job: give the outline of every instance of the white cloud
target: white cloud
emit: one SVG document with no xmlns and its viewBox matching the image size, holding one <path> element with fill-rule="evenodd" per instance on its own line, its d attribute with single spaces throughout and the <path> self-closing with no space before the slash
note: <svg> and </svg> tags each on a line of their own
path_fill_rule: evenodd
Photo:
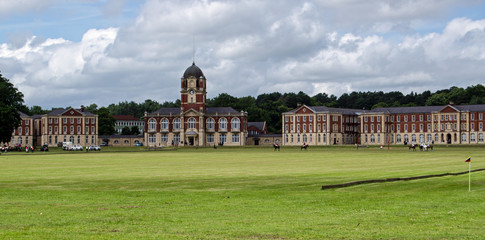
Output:
<svg viewBox="0 0 485 240">
<path fill-rule="evenodd" d="M 8 0 L 0 0 L 0 18 L 4 18 L 13 15 L 29 12 L 36 11 L 40 11 L 54 4 L 54 3 L 60 1 L 58 0 L 14 0 L 16 1 Z"/>
<path fill-rule="evenodd" d="M 195 61 L 208 78 L 208 98 L 226 92 L 235 96 L 244 96 L 276 91 L 316 94 L 322 91 L 339 96 L 344 92 L 357 91 L 401 91 L 405 92 L 443 89 L 456 85 L 467 86 L 483 82 L 485 55 L 485 20 L 472 20 L 468 18 L 452 19 L 439 31 L 421 35 L 412 30 L 416 23 L 433 15 L 439 15 L 457 3 L 453 1 L 393 1 L 321 1 L 313 2 L 283 1 L 276 4 L 272 1 L 174 1 L 148 0 L 133 23 L 125 26 L 87 30 L 80 41 L 68 41 L 62 38 L 44 38 L 40 36 L 27 36 L 14 43 L 0 43 L 0 63 L 3 75 L 11 79 L 24 94 L 27 105 L 60 106 L 96 103 L 100 106 L 127 100 L 140 102 L 146 99 L 175 101 L 179 96 L 180 77 L 191 63 L 195 45 Z M 412 29 L 401 38 L 389 38 L 389 32 L 399 27 Z M 335 20 L 346 10 L 345 19 Z M 348 24 L 350 28 L 338 28 Z"/>
</svg>

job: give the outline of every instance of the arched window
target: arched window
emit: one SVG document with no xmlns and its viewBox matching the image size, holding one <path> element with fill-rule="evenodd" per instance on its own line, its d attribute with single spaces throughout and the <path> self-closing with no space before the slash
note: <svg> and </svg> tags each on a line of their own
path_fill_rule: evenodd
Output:
<svg viewBox="0 0 485 240">
<path fill-rule="evenodd" d="M 128 144 L 130 142 L 128 140 L 124 140 L 124 144 Z"/>
<path fill-rule="evenodd" d="M 74 143 L 74 136 L 70 136 L 70 142 Z"/>
<path fill-rule="evenodd" d="M 400 143 L 401 141 L 401 135 L 399 134 L 397 134 L 396 139 L 396 143 Z"/>
<path fill-rule="evenodd" d="M 177 130 L 181 128 L 181 122 L 180 118 L 177 118 L 173 120 L 173 128 Z"/>
<path fill-rule="evenodd" d="M 375 142 L 375 137 L 372 133 L 370 136 L 370 142 L 373 143 Z"/>
<path fill-rule="evenodd" d="M 150 119 L 148 123 L 148 130 L 156 130 L 156 120 L 154 119 Z"/>
<path fill-rule="evenodd" d="M 168 130 L 169 126 L 168 122 L 169 123 L 168 119 L 165 118 L 161 120 L 161 129 L 164 130 Z"/>
<path fill-rule="evenodd" d="M 227 119 L 225 118 L 221 118 L 219 121 L 219 129 L 227 129 Z"/>
<path fill-rule="evenodd" d="M 206 124 L 207 129 L 214 129 L 215 125 L 215 123 L 214 119 L 210 118 L 208 118 Z"/>
<path fill-rule="evenodd" d="M 412 142 L 415 143 L 416 141 L 416 135 L 414 134 L 412 134 L 411 139 L 412 137 Z"/>
<path fill-rule="evenodd" d="M 478 141 L 481 142 L 485 141 L 484 140 L 484 136 L 483 133 L 479 133 L 478 137 Z"/>
<path fill-rule="evenodd" d="M 307 135 L 305 134 L 303 134 L 303 142 L 307 142 L 308 140 L 307 139 Z"/>
<path fill-rule="evenodd" d="M 231 121 L 231 128 L 232 130 L 236 130 L 240 129 L 240 122 L 239 118 L 233 118 Z"/>
<path fill-rule="evenodd" d="M 189 130 L 191 128 L 196 128 L 196 122 L 195 118 L 190 118 L 188 121 L 188 126 Z"/>
<path fill-rule="evenodd" d="M 409 142 L 409 138 L 407 134 L 405 134 L 404 136 L 404 140 L 407 144 Z"/>
<path fill-rule="evenodd" d="M 466 142 L 467 138 L 466 139 L 466 134 L 464 133 L 462 133 L 462 142 Z"/>
<path fill-rule="evenodd" d="M 424 143 L 425 142 L 425 138 L 424 134 L 421 134 L 419 135 L 420 139 L 420 143 Z"/>
<path fill-rule="evenodd" d="M 470 136 L 470 140 L 471 142 L 475 142 L 476 138 L 476 137 L 475 133 L 471 133 Z"/>
</svg>

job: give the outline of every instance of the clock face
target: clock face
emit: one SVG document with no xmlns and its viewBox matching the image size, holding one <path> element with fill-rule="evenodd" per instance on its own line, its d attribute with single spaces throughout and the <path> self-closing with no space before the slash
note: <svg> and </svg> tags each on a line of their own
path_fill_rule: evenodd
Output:
<svg viewBox="0 0 485 240">
<path fill-rule="evenodd" d="M 190 90 L 190 94 L 194 94 L 194 91 L 192 90 Z"/>
</svg>

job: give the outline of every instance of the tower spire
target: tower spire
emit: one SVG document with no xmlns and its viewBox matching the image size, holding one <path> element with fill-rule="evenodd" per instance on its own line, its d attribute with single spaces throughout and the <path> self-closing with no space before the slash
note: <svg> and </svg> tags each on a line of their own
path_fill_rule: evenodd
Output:
<svg viewBox="0 0 485 240">
<path fill-rule="evenodd" d="M 193 33 L 193 64 L 195 64 L 195 36 Z"/>
</svg>

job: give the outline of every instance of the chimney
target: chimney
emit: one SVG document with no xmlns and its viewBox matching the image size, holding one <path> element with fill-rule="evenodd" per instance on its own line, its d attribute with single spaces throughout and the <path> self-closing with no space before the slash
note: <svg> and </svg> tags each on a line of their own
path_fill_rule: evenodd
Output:
<svg viewBox="0 0 485 240">
<path fill-rule="evenodd" d="M 301 103 L 297 103 L 297 108 L 301 107 Z"/>
<path fill-rule="evenodd" d="M 453 103 L 455 102 L 451 101 L 450 100 L 449 105 L 453 106 L 455 104 Z"/>
<path fill-rule="evenodd" d="M 80 108 L 81 112 L 84 112 L 85 108 L 82 104 L 81 106 L 81 110 Z"/>
</svg>

